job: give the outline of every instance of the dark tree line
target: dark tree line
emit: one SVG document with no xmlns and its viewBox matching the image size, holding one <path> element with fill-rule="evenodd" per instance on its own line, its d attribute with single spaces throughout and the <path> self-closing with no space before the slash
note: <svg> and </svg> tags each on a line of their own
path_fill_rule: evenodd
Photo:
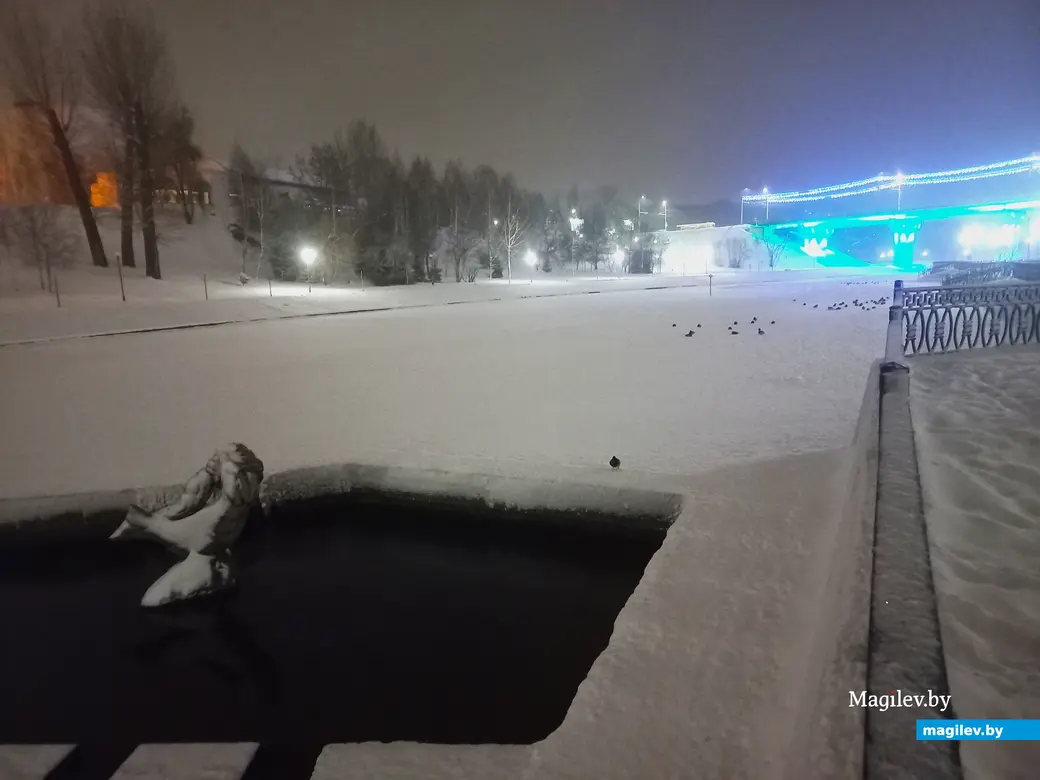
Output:
<svg viewBox="0 0 1040 780">
<path fill-rule="evenodd" d="M 618 248 L 632 245 L 631 216 L 614 188 L 606 187 L 585 194 L 572 187 L 564 206 L 520 186 L 512 175 L 482 164 L 468 169 L 460 160 L 451 161 L 439 172 L 426 157 L 418 156 L 407 163 L 387 147 L 373 124 L 359 119 L 327 141 L 315 144 L 294 162 L 291 182 L 272 180 L 263 164 L 235 145 L 229 163 L 229 193 L 238 205 L 239 237 L 243 242 L 243 273 L 248 251 L 267 260 L 276 276 L 294 278 L 302 271 L 297 254 L 301 245 L 314 245 L 319 251 L 320 273 L 327 281 L 344 273 L 362 275 L 376 285 L 439 281 L 446 273 L 458 281 L 474 281 L 481 276 L 505 279 L 520 274 L 529 252 L 534 252 L 540 270 L 547 272 L 562 266 L 599 268 L 602 263 L 614 263 Z"/>
</svg>

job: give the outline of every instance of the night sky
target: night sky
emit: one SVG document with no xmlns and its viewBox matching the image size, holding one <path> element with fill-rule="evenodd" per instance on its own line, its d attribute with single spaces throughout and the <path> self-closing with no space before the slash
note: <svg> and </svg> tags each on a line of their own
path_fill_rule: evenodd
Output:
<svg viewBox="0 0 1040 780">
<path fill-rule="evenodd" d="M 615 184 L 623 191 L 690 203 L 737 196 L 743 187 L 795 190 L 896 170 L 927 171 L 995 161 L 1040 152 L 1040 4 L 1035 0 L 728 0 L 669 2 L 658 0 L 377 0 L 149 0 L 170 37 L 183 97 L 197 117 L 199 140 L 209 155 L 225 160 L 236 136 L 249 151 L 285 165 L 300 151 L 359 117 L 369 118 L 405 157 L 424 152 L 438 165 L 452 157 L 514 171 L 522 184 L 551 193 L 571 185 Z"/>
</svg>

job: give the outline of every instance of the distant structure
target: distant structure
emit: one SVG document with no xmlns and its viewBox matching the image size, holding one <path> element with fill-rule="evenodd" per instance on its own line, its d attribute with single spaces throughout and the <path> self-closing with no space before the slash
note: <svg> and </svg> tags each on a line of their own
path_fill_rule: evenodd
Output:
<svg viewBox="0 0 1040 780">
<path fill-rule="evenodd" d="M 724 199 L 710 203 L 697 205 L 683 205 L 669 206 L 670 217 L 669 222 L 680 229 L 686 225 L 704 225 L 711 222 L 716 226 L 728 226 L 740 224 L 740 204 Z"/>
<path fill-rule="evenodd" d="M 0 113 L 0 205 L 75 205 L 59 155 L 54 145 L 45 119 L 35 106 L 25 104 L 18 104 Z M 82 145 L 76 151 L 85 185 L 89 188 L 92 206 L 99 208 L 115 207 L 119 204 L 115 173 L 105 170 L 101 162 L 103 156 Z"/>
</svg>

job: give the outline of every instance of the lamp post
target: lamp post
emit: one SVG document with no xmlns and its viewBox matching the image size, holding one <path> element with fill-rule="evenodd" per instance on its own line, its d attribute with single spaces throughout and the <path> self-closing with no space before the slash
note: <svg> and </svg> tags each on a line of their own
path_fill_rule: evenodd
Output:
<svg viewBox="0 0 1040 780">
<path fill-rule="evenodd" d="M 530 249 L 525 254 L 524 259 L 525 263 L 531 268 L 531 278 L 529 283 L 533 283 L 534 272 L 538 262 L 538 258 L 536 253 Z"/>
<path fill-rule="evenodd" d="M 645 195 L 641 195 L 637 203 L 637 209 L 636 232 L 638 233 L 642 232 L 641 229 L 641 216 L 649 213 L 642 210 L 642 202 L 647 199 Z"/>
<path fill-rule="evenodd" d="M 765 216 L 767 223 L 769 219 L 769 210 L 770 202 L 768 196 L 769 194 L 768 187 L 763 187 L 762 194 L 766 196 L 765 205 L 766 203 L 765 212 Z"/>
<path fill-rule="evenodd" d="M 313 265 L 317 257 L 317 250 L 311 246 L 305 246 L 300 249 L 299 255 L 302 261 L 308 270 L 308 292 L 311 293 L 312 273 Z"/>
<path fill-rule="evenodd" d="M 740 205 L 740 224 L 743 225 L 744 223 L 744 211 L 745 199 L 746 195 L 750 192 L 748 188 L 744 188 L 741 192 Z"/>
<path fill-rule="evenodd" d="M 901 197 L 904 179 L 902 172 L 897 172 L 896 178 L 897 198 L 897 209 L 901 209 Z"/>
<path fill-rule="evenodd" d="M 498 226 L 499 220 L 494 218 L 492 221 L 491 227 L 489 227 L 488 252 L 489 258 L 489 279 L 493 279 L 493 253 L 492 249 L 493 241 L 493 228 Z"/>
<path fill-rule="evenodd" d="M 663 211 L 658 214 L 664 217 L 664 230 L 667 231 L 668 225 L 667 200 L 662 200 L 661 206 Z"/>
</svg>

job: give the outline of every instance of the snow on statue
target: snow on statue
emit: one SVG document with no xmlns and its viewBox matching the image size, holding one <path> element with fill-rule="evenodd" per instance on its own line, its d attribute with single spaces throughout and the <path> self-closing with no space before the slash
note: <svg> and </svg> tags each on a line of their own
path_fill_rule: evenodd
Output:
<svg viewBox="0 0 1040 780">
<path fill-rule="evenodd" d="M 126 519 L 112 535 L 112 539 L 146 538 L 162 543 L 187 556 L 169 570 L 146 591 L 141 606 L 151 607 L 207 594 L 234 585 L 234 575 L 231 568 L 230 547 L 241 535 L 251 508 L 258 501 L 260 484 L 263 478 L 263 464 L 248 447 L 234 442 L 217 450 L 203 469 L 199 470 L 185 485 L 183 494 L 177 502 L 151 515 L 134 504 L 129 509 Z"/>
</svg>

